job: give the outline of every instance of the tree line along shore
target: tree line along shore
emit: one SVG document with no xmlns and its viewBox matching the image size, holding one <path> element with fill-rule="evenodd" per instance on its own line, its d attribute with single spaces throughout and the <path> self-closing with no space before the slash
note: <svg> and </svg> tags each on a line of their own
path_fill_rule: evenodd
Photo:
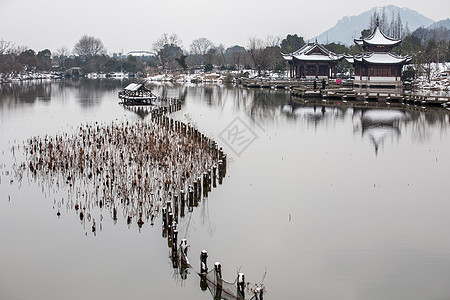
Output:
<svg viewBox="0 0 450 300">
<path fill-rule="evenodd" d="M 65 76 L 68 69 L 77 68 L 83 74 L 93 73 L 108 74 L 119 72 L 138 77 L 145 77 L 159 74 L 176 73 L 192 74 L 196 72 L 257 70 L 259 75 L 269 72 L 283 74 L 286 70 L 286 63 L 280 53 L 290 53 L 302 47 L 307 41 L 302 37 L 295 34 L 290 34 L 283 38 L 278 36 L 269 36 L 264 39 L 254 37 L 249 38 L 247 46 L 235 45 L 225 48 L 224 44 L 216 44 L 207 38 L 201 37 L 192 41 L 187 51 L 177 34 L 162 34 L 152 45 L 152 51 L 132 51 L 128 53 L 118 53 L 108 54 L 106 48 L 101 39 L 86 35 L 82 36 L 74 46 L 72 50 L 62 47 L 52 53 L 48 48 L 38 51 L 22 46 L 17 46 L 13 42 L 3 40 L 0 36 L 0 82 L 7 82 L 12 79 L 29 74 L 28 79 L 35 77 L 50 78 Z M 442 27 L 431 29 L 420 28 L 411 33 L 404 31 L 394 23 L 385 25 L 387 32 L 403 39 L 402 43 L 392 51 L 401 55 L 408 55 L 413 57 L 412 64 L 409 68 L 408 76 L 412 78 L 418 76 L 429 75 L 431 71 L 430 66 L 434 63 L 445 63 L 450 61 L 450 30 Z M 335 42 L 322 45 L 336 54 L 357 54 L 361 52 L 361 48 L 356 45 L 347 46 Z M 351 76 L 351 66 L 344 60 L 337 65 L 337 71 L 342 77 Z M 372 19 L 367 28 L 360 33 L 362 38 L 370 34 L 373 23 Z"/>
</svg>

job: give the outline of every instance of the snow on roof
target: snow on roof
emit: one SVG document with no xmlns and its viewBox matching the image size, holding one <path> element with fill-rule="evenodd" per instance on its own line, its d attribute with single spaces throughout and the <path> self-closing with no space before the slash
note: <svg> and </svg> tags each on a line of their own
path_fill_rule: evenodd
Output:
<svg viewBox="0 0 450 300">
<path fill-rule="evenodd" d="M 314 43 L 310 43 L 306 44 L 302 47 L 294 52 L 289 54 L 282 54 L 283 58 L 287 61 L 292 61 L 294 57 L 295 59 L 299 60 L 318 61 L 316 60 L 325 61 L 334 61 L 338 60 L 343 56 L 338 55 L 331 51 L 330 51 L 323 46 L 316 42 Z"/>
<path fill-rule="evenodd" d="M 344 55 L 345 60 L 349 63 L 352 64 L 354 63 L 354 56 L 346 55 Z"/>
<path fill-rule="evenodd" d="M 366 53 L 354 56 L 354 61 L 371 63 L 374 64 L 393 64 L 406 63 L 410 61 L 412 57 L 404 56 L 399 56 L 393 53 L 379 52 L 375 52 L 377 53 Z"/>
<path fill-rule="evenodd" d="M 356 39 L 354 40 L 356 44 L 360 45 L 367 44 L 372 45 L 376 45 L 393 46 L 399 44 L 401 41 L 401 39 L 393 39 L 388 37 L 382 33 L 378 26 L 377 26 L 374 31 L 369 37 L 362 39 Z"/>
<path fill-rule="evenodd" d="M 141 85 L 143 84 L 131 83 L 130 83 L 126 88 L 125 86 L 125 90 L 132 91 L 136 91 L 143 86 Z"/>
<path fill-rule="evenodd" d="M 132 56 L 153 56 L 153 53 L 151 51 L 141 50 L 134 50 L 129 52 L 125 55 L 127 56 L 131 55 Z"/>
<path fill-rule="evenodd" d="M 321 55 L 322 54 L 313 53 L 315 54 L 308 55 L 304 54 L 298 55 L 294 55 L 293 57 L 298 60 L 317 61 L 332 61 L 337 60 L 341 57 L 335 56 L 336 57 Z"/>
</svg>

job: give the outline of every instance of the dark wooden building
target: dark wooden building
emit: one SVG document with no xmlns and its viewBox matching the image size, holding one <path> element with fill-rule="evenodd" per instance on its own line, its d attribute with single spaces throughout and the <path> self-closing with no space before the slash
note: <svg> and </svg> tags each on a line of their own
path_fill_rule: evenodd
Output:
<svg viewBox="0 0 450 300">
<path fill-rule="evenodd" d="M 323 78 L 336 78 L 336 68 L 337 62 L 343 57 L 330 51 L 316 42 L 314 43 L 308 43 L 293 53 L 285 54 L 282 53 L 283 58 L 289 63 L 290 73 L 290 77 L 299 79 L 302 78 L 308 79 Z"/>
<path fill-rule="evenodd" d="M 354 40 L 356 44 L 362 46 L 363 52 L 360 54 L 345 58 L 354 65 L 354 69 L 355 79 L 354 83 L 356 87 L 369 88 L 398 88 L 402 87 L 402 83 L 401 79 L 403 66 L 411 61 L 411 57 L 405 56 L 400 56 L 391 52 L 393 48 L 401 43 L 401 39 L 393 39 L 385 35 L 380 29 L 377 21 L 377 25 L 371 35 L 366 38 Z"/>
</svg>

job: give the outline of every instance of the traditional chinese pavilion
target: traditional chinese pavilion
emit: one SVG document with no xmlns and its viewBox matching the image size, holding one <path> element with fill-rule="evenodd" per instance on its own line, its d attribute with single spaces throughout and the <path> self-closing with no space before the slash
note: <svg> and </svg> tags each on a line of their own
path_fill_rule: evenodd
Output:
<svg viewBox="0 0 450 300">
<path fill-rule="evenodd" d="M 316 42 L 314 43 L 308 43 L 298 50 L 289 54 L 282 54 L 283 58 L 289 63 L 290 71 L 290 78 L 304 78 L 308 79 L 319 78 L 336 78 L 336 68 L 337 62 L 343 57 L 330 51 Z"/>
<path fill-rule="evenodd" d="M 130 83 L 125 89 L 119 92 L 118 95 L 125 105 L 149 105 L 153 103 L 151 102 L 157 98 L 144 84 L 140 83 Z"/>
<path fill-rule="evenodd" d="M 376 27 L 371 35 L 363 39 L 354 39 L 355 43 L 363 47 L 363 53 L 347 58 L 348 61 L 353 64 L 355 77 L 354 84 L 356 87 L 369 88 L 398 88 L 402 87 L 401 75 L 403 66 L 411 61 L 411 57 L 405 56 L 400 56 L 391 52 L 393 48 L 401 43 L 401 39 L 393 39 L 387 36 L 380 30 L 378 20 Z"/>
</svg>

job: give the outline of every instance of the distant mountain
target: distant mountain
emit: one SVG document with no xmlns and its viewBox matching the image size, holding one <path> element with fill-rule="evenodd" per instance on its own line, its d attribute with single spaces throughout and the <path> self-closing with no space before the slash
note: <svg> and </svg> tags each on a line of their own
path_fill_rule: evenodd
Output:
<svg viewBox="0 0 450 300">
<path fill-rule="evenodd" d="M 450 18 L 446 18 L 448 19 L 441 20 L 432 24 L 426 28 L 431 29 L 442 27 L 443 27 L 450 30 Z"/>
<path fill-rule="evenodd" d="M 376 12 L 381 16 L 384 7 L 375 7 L 356 16 L 347 16 L 339 20 L 336 25 L 319 35 L 313 38 L 314 41 L 316 38 L 319 43 L 327 43 L 331 42 L 340 43 L 347 45 L 351 45 L 354 43 L 353 38 L 359 38 L 362 30 L 370 27 L 371 16 Z M 415 11 L 407 8 L 402 8 L 392 5 L 384 6 L 385 13 L 388 23 L 392 20 L 392 16 L 396 17 L 399 12 L 403 26 L 408 26 L 408 28 L 411 32 L 420 27 L 426 27 L 434 23 L 434 21 Z"/>
<path fill-rule="evenodd" d="M 450 19 L 445 19 L 447 20 L 442 20 L 434 23 L 425 28 L 426 27 L 420 27 L 413 31 L 412 35 L 418 38 L 422 43 L 426 43 L 430 40 L 440 41 L 443 40 L 448 42 L 450 39 Z"/>
</svg>

